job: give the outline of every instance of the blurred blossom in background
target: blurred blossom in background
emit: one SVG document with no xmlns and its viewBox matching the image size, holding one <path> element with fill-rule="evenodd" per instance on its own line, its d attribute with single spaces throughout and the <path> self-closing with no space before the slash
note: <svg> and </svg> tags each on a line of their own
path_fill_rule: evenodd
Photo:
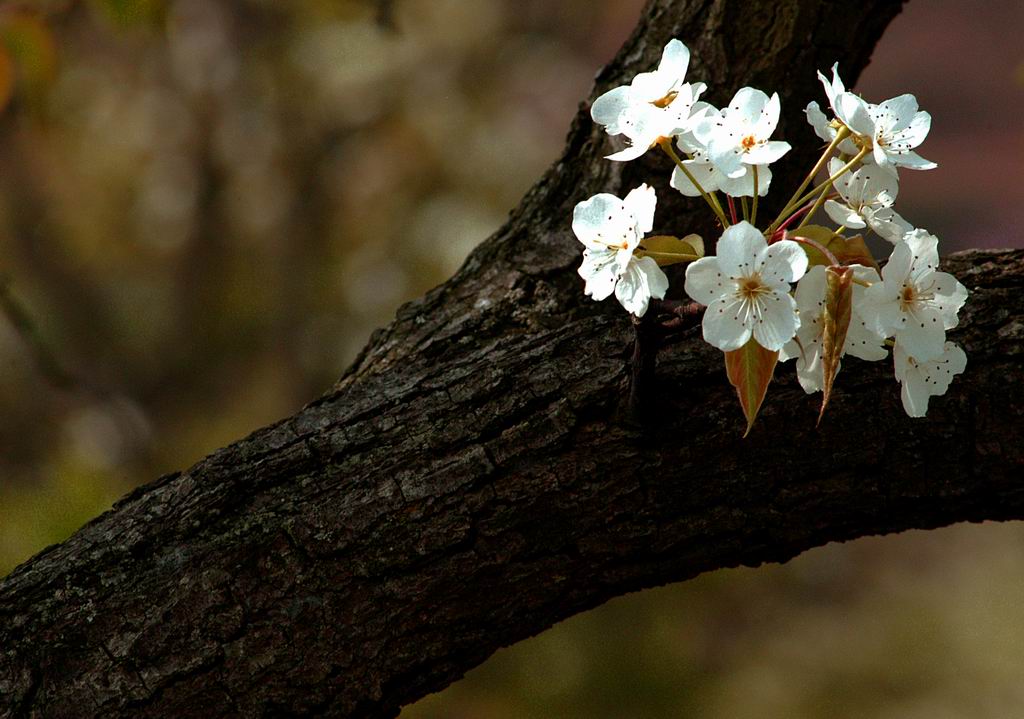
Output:
<svg viewBox="0 0 1024 719">
<path fill-rule="evenodd" d="M 634 27 L 643 0 L 92 0 L 0 2 L 0 270 L 4 311 L 0 329 L 0 574 L 71 532 L 129 490 L 293 411 L 331 386 L 376 328 L 389 322 L 397 306 L 445 280 L 559 154 L 570 121 L 598 71 Z M 691 715 L 741 717 L 1024 717 L 1024 602 L 1024 531 L 1007 524 L 917 533 L 818 549 L 783 567 L 715 573 L 692 582 L 624 598 L 501 653 L 450 690 L 406 710 L 409 717 L 631 717 Z M 912 91 L 936 121 L 921 153 L 941 166 L 933 172 L 906 174 L 898 201 L 902 215 L 940 235 L 944 248 L 1023 246 L 1016 223 L 1024 200 L 1019 164 L 1024 148 L 1024 52 L 1014 39 L 1024 27 L 1024 5 L 1016 1 L 913 0 L 889 29 L 857 88 L 875 101 Z"/>
</svg>

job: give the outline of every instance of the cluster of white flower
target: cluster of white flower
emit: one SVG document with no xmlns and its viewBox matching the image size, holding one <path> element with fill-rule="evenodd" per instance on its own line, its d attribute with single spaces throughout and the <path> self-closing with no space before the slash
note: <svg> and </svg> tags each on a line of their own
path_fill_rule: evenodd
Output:
<svg viewBox="0 0 1024 719">
<path fill-rule="evenodd" d="M 626 162 L 657 146 L 675 162 L 670 186 L 684 195 L 704 198 L 723 229 L 714 256 L 704 257 L 700 238 L 651 237 L 656 201 L 655 190 L 644 183 L 622 199 L 604 192 L 576 205 L 571 228 L 585 248 L 579 274 L 586 280 L 585 293 L 599 301 L 613 294 L 627 311 L 641 318 L 655 300 L 664 300 L 670 282 L 661 267 L 686 261 L 684 292 L 703 308 L 703 339 L 730 356 L 752 347 L 759 362 L 771 363 L 760 382 L 766 387 L 776 360 L 796 359 L 798 380 L 807 393 L 824 391 L 823 409 L 843 355 L 849 354 L 864 360 L 884 360 L 891 346 L 904 407 L 910 416 L 924 416 L 930 396 L 944 394 L 954 375 L 963 372 L 967 360 L 963 350 L 945 339 L 968 295 L 965 287 L 949 274 L 938 271 L 937 237 L 914 227 L 893 209 L 898 190 L 898 168 L 929 169 L 937 166 L 914 152 L 930 130 L 931 118 L 908 93 L 876 105 L 847 90 L 833 65 L 831 81 L 819 73 L 833 116 L 830 120 L 814 101 L 805 108 L 808 121 L 828 147 L 776 218 L 763 230 L 757 228 L 758 199 L 768 192 L 773 177 L 769 166 L 792 149 L 788 143 L 771 139 L 781 115 L 779 96 L 748 87 L 738 90 L 727 107 L 720 109 L 698 99 L 707 86 L 684 81 L 691 54 L 682 42 L 673 39 L 665 48 L 658 68 L 598 97 L 591 109 L 592 118 L 612 135 L 624 136 L 627 146 L 607 159 Z M 880 273 L 861 236 L 846 236 L 847 229 L 873 233 L 893 244 L 892 254 Z M 821 209 L 839 228 L 810 225 L 811 218 Z M 817 174 L 827 167 L 828 178 L 808 191 Z M 751 423 L 759 407 L 743 407 Z"/>
</svg>

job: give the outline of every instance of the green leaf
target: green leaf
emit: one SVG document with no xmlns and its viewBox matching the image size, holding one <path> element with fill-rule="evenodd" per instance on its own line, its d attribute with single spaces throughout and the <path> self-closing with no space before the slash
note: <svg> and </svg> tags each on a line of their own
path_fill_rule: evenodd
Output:
<svg viewBox="0 0 1024 719">
<path fill-rule="evenodd" d="M 748 422 L 744 437 L 749 434 L 766 394 L 768 386 L 772 379 L 774 369 L 780 352 L 767 350 L 751 338 L 744 346 L 737 350 L 725 352 L 725 360 L 728 379 L 737 390 L 741 406 Z"/>
<path fill-rule="evenodd" d="M 653 258 L 659 266 L 666 266 L 678 263 L 696 261 L 704 256 L 704 246 L 703 241 L 697 234 L 691 234 L 682 239 L 672 236 L 651 236 L 643 239 L 637 252 L 638 256 L 648 256 Z"/>
<path fill-rule="evenodd" d="M 835 377 L 838 371 L 843 348 L 851 319 L 854 272 L 848 268 L 832 266 L 826 269 L 826 290 L 822 317 L 823 327 L 822 343 L 823 397 L 818 419 L 819 426 L 829 401 Z"/>
</svg>

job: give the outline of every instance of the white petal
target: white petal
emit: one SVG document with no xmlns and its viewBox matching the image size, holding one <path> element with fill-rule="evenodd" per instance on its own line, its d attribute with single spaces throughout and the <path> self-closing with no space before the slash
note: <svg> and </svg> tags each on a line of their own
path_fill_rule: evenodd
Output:
<svg viewBox="0 0 1024 719">
<path fill-rule="evenodd" d="M 672 39 L 666 44 L 658 69 L 658 74 L 675 79 L 678 84 L 682 82 L 687 71 L 690 58 L 690 51 L 679 39 Z"/>
<path fill-rule="evenodd" d="M 609 135 L 615 135 L 623 132 L 619 125 L 619 120 L 624 111 L 629 107 L 631 92 L 629 86 L 621 86 L 604 93 L 595 100 L 591 107 L 591 117 L 597 124 L 604 125 Z"/>
<path fill-rule="evenodd" d="M 768 95 L 762 91 L 751 87 L 743 87 L 735 93 L 728 107 L 731 119 L 735 120 L 735 116 L 746 120 L 753 125 L 762 117 L 762 113 L 770 101 Z"/>
<path fill-rule="evenodd" d="M 735 178 L 743 175 L 745 171 L 743 164 L 743 150 L 736 137 L 731 137 L 727 126 L 712 135 L 708 141 L 708 155 L 713 164 L 726 176 Z"/>
<path fill-rule="evenodd" d="M 711 192 L 719 189 L 720 183 L 724 178 L 721 174 L 712 164 L 705 162 L 698 162 L 684 159 L 683 163 L 691 174 L 696 178 L 706 192 Z M 685 196 L 692 197 L 698 197 L 702 194 L 690 181 L 688 177 L 681 171 L 679 167 L 675 167 L 670 182 L 670 186 L 676 189 Z"/>
<path fill-rule="evenodd" d="M 942 353 L 945 340 L 945 330 L 940 313 L 935 309 L 928 307 L 923 307 L 910 312 L 905 324 L 895 335 L 896 342 L 903 346 L 910 355 L 921 361 L 925 361 L 937 358 Z"/>
<path fill-rule="evenodd" d="M 765 165 L 773 162 L 779 159 L 787 153 L 791 148 L 789 143 L 781 141 L 769 141 L 755 146 L 743 154 L 743 163 L 751 165 Z"/>
<path fill-rule="evenodd" d="M 585 250 L 582 263 L 577 273 L 586 281 L 584 293 L 596 300 L 602 300 L 606 298 L 613 292 L 618 275 L 615 260 L 615 253 Z"/>
<path fill-rule="evenodd" d="M 812 127 L 816 135 L 824 141 L 830 143 L 835 138 L 836 130 L 830 126 L 828 119 L 820 109 L 818 103 L 812 101 L 806 107 L 805 112 L 808 122 Z"/>
<path fill-rule="evenodd" d="M 630 86 L 632 96 L 635 102 L 652 103 L 666 97 L 676 84 L 677 78 L 656 71 L 637 74 L 633 79 Z"/>
<path fill-rule="evenodd" d="M 889 354 L 884 346 L 884 337 L 872 327 L 868 323 L 855 308 L 851 313 L 851 318 L 843 348 L 843 354 L 850 354 L 863 360 L 874 361 L 883 359 Z"/>
<path fill-rule="evenodd" d="M 850 228 L 859 229 L 865 227 L 865 223 L 858 213 L 848 206 L 839 203 L 834 200 L 826 200 L 824 207 L 825 211 L 836 224 L 845 226 Z"/>
<path fill-rule="evenodd" d="M 767 139 L 773 133 L 777 126 L 780 114 L 780 102 L 778 93 L 774 93 L 763 107 L 758 118 L 756 119 L 754 129 L 756 137 L 760 139 Z M 763 162 L 770 162 L 774 160 L 767 160 Z"/>
<path fill-rule="evenodd" d="M 799 280 L 807 270 L 808 264 L 808 258 L 806 253 L 798 243 L 790 240 L 781 240 L 767 246 L 759 255 L 756 268 L 766 284 L 778 289 L 784 288 L 788 292 L 788 285 Z"/>
<path fill-rule="evenodd" d="M 837 95 L 845 92 L 845 87 L 838 73 L 838 61 L 832 65 L 832 79 L 830 83 L 820 71 L 817 74 L 820 81 L 831 104 L 834 104 L 834 100 Z"/>
<path fill-rule="evenodd" d="M 922 376 L 915 368 L 907 374 L 902 382 L 901 391 L 902 404 L 908 416 L 918 418 L 926 415 L 930 394 Z"/>
<path fill-rule="evenodd" d="M 723 351 L 730 351 L 741 348 L 750 338 L 753 333 L 747 323 L 747 317 L 743 300 L 730 297 L 726 297 L 714 301 L 706 308 L 702 324 L 702 332 L 704 340 Z"/>
<path fill-rule="evenodd" d="M 927 160 L 911 150 L 897 155 L 890 156 L 890 161 L 898 166 L 916 170 L 922 170 L 933 169 L 938 167 L 937 163 Z"/>
<path fill-rule="evenodd" d="M 898 195 L 898 177 L 894 172 L 874 166 L 868 165 L 861 168 L 854 174 L 861 185 L 859 189 L 860 195 L 858 199 L 861 204 L 867 204 L 877 207 L 891 207 Z"/>
<path fill-rule="evenodd" d="M 731 292 L 735 287 L 735 283 L 722 273 L 717 257 L 706 257 L 689 264 L 686 268 L 684 289 L 687 295 L 695 301 L 704 305 L 709 305 L 716 300 Z"/>
<path fill-rule="evenodd" d="M 968 294 L 966 287 L 949 274 L 942 272 L 935 272 L 931 278 L 930 286 L 921 289 L 933 292 L 933 298 L 929 303 L 942 317 L 944 329 L 951 329 L 957 326 L 958 320 L 957 314 L 965 302 Z"/>
<path fill-rule="evenodd" d="M 720 188 L 727 194 L 733 197 L 753 197 L 753 167 L 757 167 L 758 178 L 758 196 L 763 197 L 768 193 L 771 184 L 772 172 L 766 164 L 762 166 L 744 166 L 745 173 L 738 178 L 730 178 L 720 175 Z"/>
<path fill-rule="evenodd" d="M 645 183 L 627 193 L 623 201 L 625 208 L 635 218 L 637 229 L 640 235 L 646 234 L 652 230 L 657 197 L 654 189 Z"/>
<path fill-rule="evenodd" d="M 731 226 L 724 231 L 718 242 L 716 251 L 723 274 L 732 277 L 743 277 L 751 275 L 761 252 L 768 246 L 761 232 L 748 222 L 742 221 Z"/>
<path fill-rule="evenodd" d="M 818 338 L 813 342 L 805 346 L 802 354 L 798 357 L 796 365 L 798 380 L 805 393 L 810 394 L 823 390 L 822 344 L 819 333 Z"/>
<path fill-rule="evenodd" d="M 881 237 L 894 244 L 902 240 L 905 235 L 915 228 L 889 207 L 873 211 L 869 208 L 865 208 L 864 212 L 868 225 Z"/>
<path fill-rule="evenodd" d="M 918 110 L 918 104 L 915 96 L 911 94 L 905 94 L 885 101 L 878 105 L 874 112 L 876 128 L 876 132 L 881 133 L 883 137 L 888 137 L 903 130 L 909 126 Z"/>
<path fill-rule="evenodd" d="M 886 283 L 877 283 L 866 289 L 864 293 L 864 298 L 860 308 L 860 313 L 870 329 L 884 336 L 888 336 L 901 328 L 904 322 L 904 313 L 900 310 L 899 293 L 894 294 L 889 291 Z"/>
<path fill-rule="evenodd" d="M 809 269 L 799 282 L 796 290 L 795 297 L 798 309 L 801 314 L 801 321 L 803 326 L 804 321 L 822 315 L 826 288 L 826 271 L 824 266 L 818 265 Z"/>
<path fill-rule="evenodd" d="M 894 248 L 886 265 L 882 270 L 882 275 L 887 292 L 896 294 L 898 299 L 903 286 L 909 277 L 914 260 L 914 252 L 906 242 L 900 242 Z"/>
<path fill-rule="evenodd" d="M 578 239 L 589 249 L 603 249 L 628 226 L 629 222 L 620 199 L 608 193 L 600 193 L 576 205 L 573 213 L 572 228 Z"/>
<path fill-rule="evenodd" d="M 616 161 L 627 161 L 635 159 L 645 154 L 650 147 L 650 144 L 638 143 L 640 144 L 631 144 L 619 151 L 605 157 L 605 159 Z"/>
<path fill-rule="evenodd" d="M 931 122 L 931 117 L 929 113 L 922 111 L 915 114 L 907 127 L 898 132 L 894 132 L 889 138 L 888 147 L 891 152 L 907 151 L 917 147 L 923 142 L 930 130 Z"/>
<path fill-rule="evenodd" d="M 903 240 L 899 246 L 905 246 L 910 255 L 912 266 L 909 274 L 915 284 L 920 283 L 925 275 L 937 269 L 939 263 L 938 244 L 938 238 L 924 230 L 918 229 L 905 235 Z M 896 251 L 894 250 L 891 262 L 896 258 Z"/>
<path fill-rule="evenodd" d="M 639 317 L 643 316 L 647 311 L 651 297 L 663 298 L 668 286 L 668 279 L 653 259 L 646 257 L 631 262 L 620 277 L 615 287 L 615 294 L 621 305 L 629 312 Z"/>
<path fill-rule="evenodd" d="M 855 133 L 865 137 L 874 138 L 875 128 L 867 103 L 859 97 L 848 92 L 837 94 L 833 107 L 838 119 L 849 127 Z"/>
<path fill-rule="evenodd" d="M 765 348 L 771 351 L 781 350 L 784 345 L 795 336 L 797 330 L 800 325 L 800 319 L 796 312 L 796 303 L 789 294 L 773 292 L 763 296 L 760 303 L 762 308 L 761 315 L 754 320 L 753 333 L 755 340 Z"/>
</svg>

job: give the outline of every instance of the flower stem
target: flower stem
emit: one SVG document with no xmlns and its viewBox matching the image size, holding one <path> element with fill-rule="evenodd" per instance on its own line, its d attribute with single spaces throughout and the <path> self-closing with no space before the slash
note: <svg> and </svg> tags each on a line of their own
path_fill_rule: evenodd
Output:
<svg viewBox="0 0 1024 719">
<path fill-rule="evenodd" d="M 818 199 L 797 227 L 797 229 L 807 224 L 815 213 L 824 203 L 835 180 L 851 169 L 863 159 L 871 148 L 864 146 L 857 155 L 830 177 L 801 199 L 800 204 L 807 201 L 816 194 L 820 192 Z"/>
<path fill-rule="evenodd" d="M 742 213 L 745 220 L 749 222 L 751 218 L 749 210 L 750 209 L 748 203 L 746 196 L 741 196 L 741 203 Z"/>
<path fill-rule="evenodd" d="M 793 209 L 803 204 L 799 199 L 806 188 L 825 165 L 839 144 L 849 136 L 850 129 L 843 125 L 837 132 L 836 136 L 823 153 L 819 159 L 765 233 L 770 236 L 784 220 Z"/>
<path fill-rule="evenodd" d="M 758 205 L 759 194 L 758 175 L 757 165 L 753 165 L 752 168 L 753 189 L 752 208 L 750 219 L 751 224 L 756 226 L 756 220 Z"/>
<path fill-rule="evenodd" d="M 661 148 L 673 161 L 677 166 L 700 193 L 703 198 L 715 214 L 724 228 L 730 227 L 730 225 L 720 204 L 707 193 L 697 180 L 683 163 L 672 147 L 671 139 L 664 138 L 658 143 Z"/>
<path fill-rule="evenodd" d="M 733 224 L 737 224 L 738 220 L 737 212 L 733 196 L 727 195 L 728 206 L 729 208 L 731 220 Z"/>
</svg>

